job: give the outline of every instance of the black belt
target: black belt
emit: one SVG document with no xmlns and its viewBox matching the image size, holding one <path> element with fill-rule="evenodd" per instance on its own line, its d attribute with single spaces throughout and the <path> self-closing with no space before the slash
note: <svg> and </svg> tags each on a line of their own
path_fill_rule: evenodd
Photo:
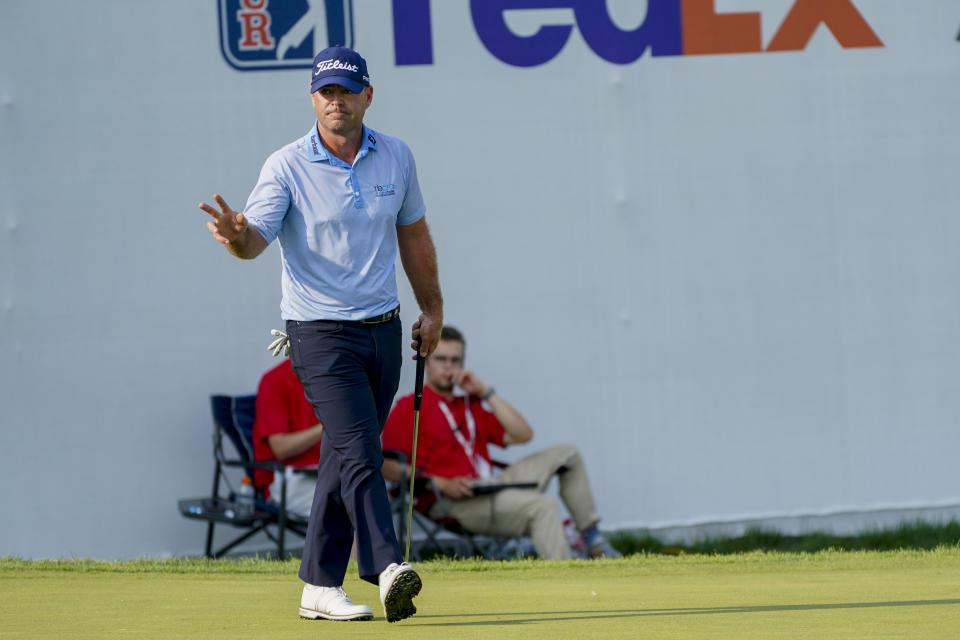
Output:
<svg viewBox="0 0 960 640">
<path fill-rule="evenodd" d="M 400 309 L 399 306 L 392 310 L 374 317 L 364 319 L 357 321 L 361 324 L 381 324 L 390 321 L 399 316 Z"/>
</svg>

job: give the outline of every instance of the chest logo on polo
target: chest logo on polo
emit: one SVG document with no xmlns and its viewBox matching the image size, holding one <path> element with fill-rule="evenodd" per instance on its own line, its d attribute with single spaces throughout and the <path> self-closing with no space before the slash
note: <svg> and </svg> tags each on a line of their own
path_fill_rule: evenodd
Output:
<svg viewBox="0 0 960 640">
<path fill-rule="evenodd" d="M 377 197 L 390 196 L 396 193 L 396 184 L 389 184 L 379 185 L 379 184 L 374 186 Z"/>
</svg>

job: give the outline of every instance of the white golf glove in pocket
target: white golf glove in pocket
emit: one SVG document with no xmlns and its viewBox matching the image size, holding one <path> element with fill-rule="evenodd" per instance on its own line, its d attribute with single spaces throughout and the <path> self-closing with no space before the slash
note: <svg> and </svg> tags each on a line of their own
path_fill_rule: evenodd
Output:
<svg viewBox="0 0 960 640">
<path fill-rule="evenodd" d="M 269 332 L 277 338 L 268 346 L 268 350 L 272 351 L 273 356 L 279 356 L 281 353 L 285 356 L 289 356 L 290 350 L 290 343 L 287 334 L 282 331 L 273 329 Z"/>
</svg>

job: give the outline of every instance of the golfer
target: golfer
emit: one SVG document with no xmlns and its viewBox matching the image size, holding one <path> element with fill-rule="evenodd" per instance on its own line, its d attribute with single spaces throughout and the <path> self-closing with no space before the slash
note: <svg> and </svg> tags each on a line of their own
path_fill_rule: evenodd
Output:
<svg viewBox="0 0 960 640">
<path fill-rule="evenodd" d="M 299 576 L 305 582 L 299 610 L 303 618 L 341 620 L 370 620 L 373 613 L 368 606 L 354 604 L 342 587 L 355 533 L 360 578 L 378 585 L 386 619 L 392 623 L 417 612 L 411 600 L 420 591 L 421 579 L 409 564 L 402 562 L 381 470 L 383 459 L 379 437 L 398 387 L 402 356 L 402 340 L 395 270 L 397 250 L 422 312 L 412 328 L 413 347 L 426 357 L 437 347 L 442 321 L 442 298 L 438 279 L 435 249 L 424 217 L 425 210 L 412 153 L 402 141 L 364 126 L 363 118 L 374 97 L 365 60 L 350 48 L 334 47 L 321 51 L 314 60 L 310 88 L 317 123 L 303 137 L 279 149 L 267 159 L 242 214 L 231 209 L 220 195 L 213 196 L 219 210 L 203 202 L 198 206 L 213 218 L 206 224 L 214 238 L 240 259 L 251 259 L 261 254 L 272 240 L 279 237 L 282 263 L 282 316 L 285 320 L 293 368 L 324 427 L 317 482 Z"/>
</svg>

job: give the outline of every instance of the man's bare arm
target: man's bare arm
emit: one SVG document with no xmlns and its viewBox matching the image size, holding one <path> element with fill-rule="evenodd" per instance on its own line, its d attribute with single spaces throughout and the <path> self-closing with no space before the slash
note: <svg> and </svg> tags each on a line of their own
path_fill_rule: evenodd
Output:
<svg viewBox="0 0 960 640">
<path fill-rule="evenodd" d="M 503 426 L 505 431 L 503 441 L 505 445 L 522 444 L 530 441 L 533 437 L 533 431 L 529 424 L 518 411 L 498 394 L 494 393 L 487 401 L 494 414 Z"/>
<path fill-rule="evenodd" d="M 463 369 L 456 375 L 455 382 L 461 389 L 472 395 L 485 398 L 495 416 L 504 428 L 505 432 L 503 441 L 505 445 L 522 444 L 530 441 L 533 436 L 533 431 L 529 424 L 517 410 L 486 384 L 471 370 Z M 492 391 L 492 396 L 487 394 Z"/>
<path fill-rule="evenodd" d="M 281 461 L 303 452 L 314 446 L 321 439 L 323 427 L 321 423 L 304 430 L 287 433 L 279 433 L 268 436 L 267 441 L 276 458 Z"/>
<path fill-rule="evenodd" d="M 472 479 L 467 477 L 447 478 L 436 476 L 428 476 L 431 484 L 443 495 L 450 498 L 458 499 L 472 496 Z M 396 483 L 409 482 L 408 467 L 393 459 L 385 459 L 382 468 L 383 477 L 388 481 Z"/>
<path fill-rule="evenodd" d="M 385 458 L 382 465 L 381 470 L 384 479 L 390 482 L 399 483 L 407 479 L 405 470 L 407 466 L 402 464 L 398 461 L 390 458 Z"/>
<path fill-rule="evenodd" d="M 252 259 L 258 256 L 267 248 L 268 244 L 256 229 L 249 225 L 248 221 L 242 213 L 232 210 L 226 202 L 219 194 L 215 194 L 214 199 L 220 208 L 220 211 L 205 203 L 201 203 L 197 206 L 210 215 L 214 219 L 207 222 L 207 227 L 215 239 L 226 247 L 231 254 L 242 259 Z"/>
<path fill-rule="evenodd" d="M 412 328 L 412 347 L 416 349 L 417 339 L 421 339 L 420 354 L 425 357 L 434 351 L 438 343 L 443 320 L 443 300 L 439 282 L 436 251 L 424 217 L 411 225 L 397 225 L 398 249 L 403 267 L 409 280 L 422 313 Z"/>
</svg>

